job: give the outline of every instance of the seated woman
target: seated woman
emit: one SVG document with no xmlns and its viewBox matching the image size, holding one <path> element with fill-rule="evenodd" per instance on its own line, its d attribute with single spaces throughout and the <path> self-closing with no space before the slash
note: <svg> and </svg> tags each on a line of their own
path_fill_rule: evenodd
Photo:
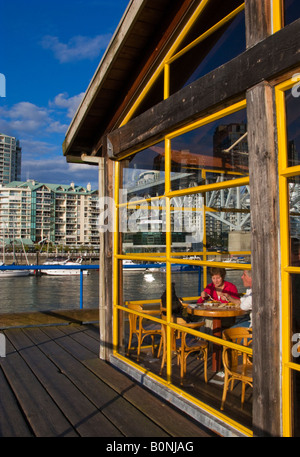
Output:
<svg viewBox="0 0 300 457">
<path fill-rule="evenodd" d="M 236 286 L 232 283 L 225 281 L 226 271 L 224 268 L 211 268 L 210 272 L 212 283 L 208 284 L 202 293 L 200 297 L 197 302 L 202 303 L 206 300 L 210 298 L 217 301 L 226 302 L 231 301 L 231 299 L 239 299 L 239 295 Z"/>
</svg>

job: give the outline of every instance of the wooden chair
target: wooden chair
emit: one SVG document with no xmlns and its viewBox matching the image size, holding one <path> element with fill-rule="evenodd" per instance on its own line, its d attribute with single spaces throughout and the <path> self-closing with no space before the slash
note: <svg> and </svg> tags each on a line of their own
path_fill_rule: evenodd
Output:
<svg viewBox="0 0 300 457">
<path fill-rule="evenodd" d="M 231 381 L 231 390 L 233 389 L 234 381 L 236 380 L 242 382 L 241 405 L 243 407 L 245 396 L 245 389 L 247 384 L 253 387 L 252 365 L 252 361 L 249 355 L 238 350 L 227 347 L 223 347 L 222 358 L 225 372 L 224 385 L 221 405 L 221 409 L 223 411 L 229 385 Z M 235 328 L 230 328 L 223 331 L 223 339 L 242 345 L 249 347 L 252 343 L 252 330 L 245 327 L 233 327 Z"/>
<path fill-rule="evenodd" d="M 172 340 L 171 345 L 171 350 L 177 354 L 177 362 L 180 366 L 180 376 L 181 384 L 183 383 L 183 379 L 186 373 L 186 367 L 187 357 L 194 352 L 198 352 L 202 354 L 204 365 L 204 378 L 207 383 L 207 369 L 208 347 L 208 343 L 198 339 L 184 331 L 172 329 L 171 336 Z M 195 329 L 204 326 L 205 322 L 188 323 L 183 319 L 179 317 L 172 319 L 172 321 L 189 328 Z M 166 356 L 166 326 L 162 324 L 162 343 L 163 351 L 160 375 L 161 375 L 165 364 Z M 167 318 L 162 315 L 163 320 Z"/>
<path fill-rule="evenodd" d="M 140 354 L 141 348 L 143 341 L 146 337 L 150 336 L 152 340 L 152 355 L 154 355 L 154 339 L 156 335 L 161 335 L 161 325 L 146 318 L 146 317 L 131 313 L 127 313 L 129 314 L 129 339 L 127 353 L 128 356 L 131 349 L 132 337 L 135 334 L 137 338 L 137 361 L 139 361 Z M 160 310 L 143 309 L 141 305 L 128 302 L 128 307 L 129 309 L 141 312 L 146 315 L 160 315 Z"/>
</svg>

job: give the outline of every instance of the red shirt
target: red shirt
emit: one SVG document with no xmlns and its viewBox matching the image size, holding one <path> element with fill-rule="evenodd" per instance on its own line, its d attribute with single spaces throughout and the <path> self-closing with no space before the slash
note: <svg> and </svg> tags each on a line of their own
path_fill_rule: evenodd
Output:
<svg viewBox="0 0 300 457">
<path fill-rule="evenodd" d="M 239 298 L 238 291 L 235 285 L 227 281 L 224 281 L 224 285 L 223 289 L 221 293 L 227 293 L 234 298 L 240 299 Z M 226 302 L 226 300 L 222 300 L 220 299 L 213 283 L 209 283 L 204 290 L 206 292 L 211 296 L 213 300 L 221 301 L 222 302 Z M 197 301 L 197 303 L 202 303 L 205 301 L 201 296 Z"/>
</svg>

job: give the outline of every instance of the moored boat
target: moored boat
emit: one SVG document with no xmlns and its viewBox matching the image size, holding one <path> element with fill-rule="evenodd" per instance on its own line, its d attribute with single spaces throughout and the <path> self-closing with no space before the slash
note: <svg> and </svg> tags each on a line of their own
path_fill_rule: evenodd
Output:
<svg viewBox="0 0 300 457">
<path fill-rule="evenodd" d="M 82 269 L 76 268 L 51 268 L 47 269 L 42 269 L 41 272 L 43 274 L 55 276 L 69 276 L 80 275 L 80 270 Z M 69 267 L 81 265 L 82 261 L 82 258 L 79 258 L 75 261 L 73 261 L 69 258 L 65 259 L 59 258 L 54 258 L 44 262 L 43 266 L 44 265 L 55 266 L 67 266 Z M 83 270 L 83 274 L 88 274 L 88 270 Z"/>
<path fill-rule="evenodd" d="M 0 272 L 0 278 L 19 277 L 23 277 L 31 275 L 29 270 L 23 270 L 5 269 L 1 269 Z M 6 266 L 3 262 L 0 265 L 1 267 Z"/>
</svg>

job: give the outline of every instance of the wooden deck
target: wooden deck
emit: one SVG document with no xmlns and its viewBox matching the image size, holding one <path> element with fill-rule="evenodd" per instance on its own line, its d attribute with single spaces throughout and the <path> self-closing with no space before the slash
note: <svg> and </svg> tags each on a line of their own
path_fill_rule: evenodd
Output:
<svg viewBox="0 0 300 457">
<path fill-rule="evenodd" d="M 70 318 L 70 314 L 52 314 L 52 320 L 47 313 L 37 314 L 33 312 L 33 320 L 28 318 L 25 325 L 20 314 L 17 319 L 7 315 L 0 318 L 0 328 L 6 339 L 6 357 L 0 358 L 0 437 L 7 437 L 137 437 L 214 437 L 214 433 L 196 423 L 189 417 L 163 401 L 109 364 L 99 359 L 99 331 L 97 323 L 84 323 L 78 313 Z"/>
</svg>

